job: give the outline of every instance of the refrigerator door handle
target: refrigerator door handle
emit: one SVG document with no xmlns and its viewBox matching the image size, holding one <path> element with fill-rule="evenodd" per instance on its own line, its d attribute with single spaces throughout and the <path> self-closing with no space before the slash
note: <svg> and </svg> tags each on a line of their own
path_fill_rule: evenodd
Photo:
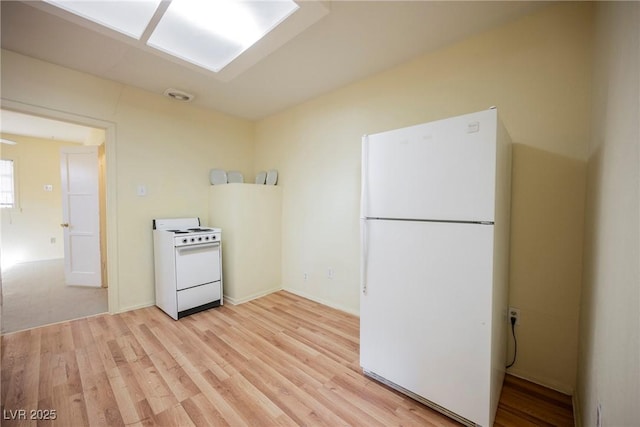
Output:
<svg viewBox="0 0 640 427">
<path fill-rule="evenodd" d="M 367 295 L 367 266 L 368 260 L 367 221 L 366 216 L 367 218 L 368 174 L 368 135 L 363 135 L 362 140 L 361 177 L 361 204 L 360 208 L 361 214 L 361 266 L 361 287 L 363 295 Z"/>
<path fill-rule="evenodd" d="M 363 295 L 367 295 L 367 281 L 368 259 L 368 237 L 367 220 L 363 218 L 361 221 L 361 267 L 361 286 Z"/>
<path fill-rule="evenodd" d="M 368 191 L 367 185 L 368 183 L 368 135 L 364 135 L 362 138 L 362 146 L 361 169 L 361 189 L 360 212 L 360 217 L 363 218 L 367 217 Z"/>
</svg>

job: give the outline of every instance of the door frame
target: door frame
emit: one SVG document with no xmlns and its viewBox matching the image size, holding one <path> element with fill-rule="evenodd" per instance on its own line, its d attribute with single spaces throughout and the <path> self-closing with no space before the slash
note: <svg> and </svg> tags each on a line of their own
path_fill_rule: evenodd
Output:
<svg viewBox="0 0 640 427">
<path fill-rule="evenodd" d="M 108 285 L 107 289 L 108 299 L 108 310 L 110 314 L 118 313 L 120 309 L 119 301 L 117 219 L 116 156 L 116 123 L 96 118 L 24 103 L 0 98 L 0 108 L 26 114 L 64 121 L 90 127 L 105 129 L 105 147 L 106 169 L 105 173 L 106 189 L 106 225 L 107 253 L 106 251 Z"/>
</svg>

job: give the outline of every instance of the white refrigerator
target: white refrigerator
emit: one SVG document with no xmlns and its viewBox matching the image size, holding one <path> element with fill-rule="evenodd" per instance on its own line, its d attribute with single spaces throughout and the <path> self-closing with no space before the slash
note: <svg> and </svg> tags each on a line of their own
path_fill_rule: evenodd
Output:
<svg viewBox="0 0 640 427">
<path fill-rule="evenodd" d="M 492 109 L 363 137 L 362 148 L 360 358 L 364 373 L 465 424 L 487 426 L 493 425 L 504 376 L 506 358 L 511 156 L 510 138 L 498 118 L 498 110 Z"/>
</svg>

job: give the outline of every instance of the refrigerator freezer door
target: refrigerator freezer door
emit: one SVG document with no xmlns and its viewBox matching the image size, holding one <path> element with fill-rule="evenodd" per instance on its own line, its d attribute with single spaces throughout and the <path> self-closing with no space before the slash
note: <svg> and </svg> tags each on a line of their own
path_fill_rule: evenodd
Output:
<svg viewBox="0 0 640 427">
<path fill-rule="evenodd" d="M 367 241 L 365 269 L 368 282 L 366 292 L 361 295 L 360 319 L 361 323 L 361 365 L 364 370 L 371 372 L 455 413 L 480 425 L 487 425 L 490 421 L 490 380 L 493 226 L 476 224 L 373 220 L 366 222 Z"/>
<path fill-rule="evenodd" d="M 380 218 L 427 219 L 432 220 L 494 222 L 497 113 L 495 109 L 480 112 L 396 130 L 370 135 L 363 138 L 363 176 L 362 217 Z"/>
</svg>

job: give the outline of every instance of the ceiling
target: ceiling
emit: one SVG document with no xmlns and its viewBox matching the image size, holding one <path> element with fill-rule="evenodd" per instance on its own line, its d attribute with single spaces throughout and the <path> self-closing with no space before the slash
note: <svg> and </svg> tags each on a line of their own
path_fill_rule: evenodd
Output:
<svg viewBox="0 0 640 427">
<path fill-rule="evenodd" d="M 93 24 L 48 7 L 43 7 L 43 2 L 1 1 L 1 38 L 2 48 L 107 79 L 161 94 L 169 87 L 195 94 L 192 104 L 249 119 L 259 119 L 394 66 L 415 57 L 530 13 L 545 3 L 524 1 L 502 2 L 472 1 L 468 2 L 448 1 L 348 1 L 312 2 L 308 0 L 300 4 L 313 3 L 324 10 L 316 22 L 308 21 L 291 30 L 289 40 L 282 39 L 260 42 L 250 49 L 252 60 L 244 61 L 241 57 L 226 75 L 219 75 L 157 54 Z"/>
</svg>

